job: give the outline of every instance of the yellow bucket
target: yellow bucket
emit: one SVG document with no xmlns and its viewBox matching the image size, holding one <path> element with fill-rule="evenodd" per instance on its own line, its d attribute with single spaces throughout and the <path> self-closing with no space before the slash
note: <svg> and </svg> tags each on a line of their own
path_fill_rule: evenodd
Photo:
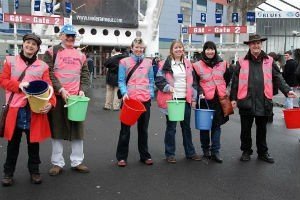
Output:
<svg viewBox="0 0 300 200">
<path fill-rule="evenodd" d="M 47 82 L 40 80 L 36 80 L 38 81 L 34 81 L 30 82 L 28 87 L 23 89 L 26 96 L 25 98 L 27 98 L 32 112 L 36 113 L 40 113 L 40 110 L 46 106 L 50 99 L 53 94 L 53 88 L 50 86 L 49 86 Z"/>
</svg>

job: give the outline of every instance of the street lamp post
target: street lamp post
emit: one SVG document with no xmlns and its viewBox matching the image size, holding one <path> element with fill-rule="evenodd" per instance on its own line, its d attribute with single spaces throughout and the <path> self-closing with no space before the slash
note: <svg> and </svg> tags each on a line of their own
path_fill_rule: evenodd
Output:
<svg viewBox="0 0 300 200">
<path fill-rule="evenodd" d="M 17 55 L 18 54 L 18 50 L 17 37 L 17 25 L 18 24 L 14 23 L 14 55 Z M 14 15 L 16 15 L 16 1 L 14 1 Z"/>
</svg>

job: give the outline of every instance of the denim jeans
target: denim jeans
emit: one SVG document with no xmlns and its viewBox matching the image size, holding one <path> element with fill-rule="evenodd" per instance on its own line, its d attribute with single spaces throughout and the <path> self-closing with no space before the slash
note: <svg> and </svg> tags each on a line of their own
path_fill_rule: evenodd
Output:
<svg viewBox="0 0 300 200">
<path fill-rule="evenodd" d="M 212 156 L 213 155 L 219 153 L 219 151 L 221 146 L 220 142 L 221 128 L 219 127 L 215 127 L 217 128 L 212 129 L 211 132 L 207 130 L 200 130 L 200 135 L 201 147 L 204 153 L 211 151 Z M 211 142 L 211 146 L 210 144 Z"/>
<path fill-rule="evenodd" d="M 192 135 L 190 126 L 191 108 L 190 104 L 186 103 L 185 108 L 184 120 L 179 122 L 182 130 L 183 144 L 185 152 L 186 157 L 190 158 L 196 154 L 194 146 L 192 142 Z M 165 153 L 166 157 L 176 156 L 175 155 L 176 146 L 175 142 L 176 128 L 177 122 L 175 121 L 169 121 L 168 116 L 167 114 L 166 116 L 166 127 L 164 143 L 165 143 Z"/>
</svg>

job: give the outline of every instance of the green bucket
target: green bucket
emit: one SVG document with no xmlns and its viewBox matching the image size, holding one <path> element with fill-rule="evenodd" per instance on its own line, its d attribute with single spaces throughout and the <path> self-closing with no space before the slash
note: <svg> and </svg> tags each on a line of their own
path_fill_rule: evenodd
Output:
<svg viewBox="0 0 300 200">
<path fill-rule="evenodd" d="M 185 106 L 186 101 L 184 100 L 169 100 L 168 102 L 167 100 L 168 114 L 169 121 L 182 121 L 184 120 Z"/>
<path fill-rule="evenodd" d="M 90 102 L 90 98 L 82 96 L 78 96 L 72 95 L 67 100 L 67 105 L 64 106 L 68 108 L 68 119 L 71 121 L 85 121 L 88 105 L 89 100 Z"/>
</svg>

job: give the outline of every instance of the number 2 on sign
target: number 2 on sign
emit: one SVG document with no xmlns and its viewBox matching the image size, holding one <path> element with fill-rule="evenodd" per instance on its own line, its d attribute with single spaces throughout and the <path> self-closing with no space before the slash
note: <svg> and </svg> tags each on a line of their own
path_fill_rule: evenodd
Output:
<svg viewBox="0 0 300 200">
<path fill-rule="evenodd" d="M 55 25 L 59 25 L 60 19 L 59 18 L 55 18 Z"/>
<path fill-rule="evenodd" d="M 240 29 L 242 28 L 238 27 L 235 27 L 235 33 L 240 33 Z"/>
</svg>

